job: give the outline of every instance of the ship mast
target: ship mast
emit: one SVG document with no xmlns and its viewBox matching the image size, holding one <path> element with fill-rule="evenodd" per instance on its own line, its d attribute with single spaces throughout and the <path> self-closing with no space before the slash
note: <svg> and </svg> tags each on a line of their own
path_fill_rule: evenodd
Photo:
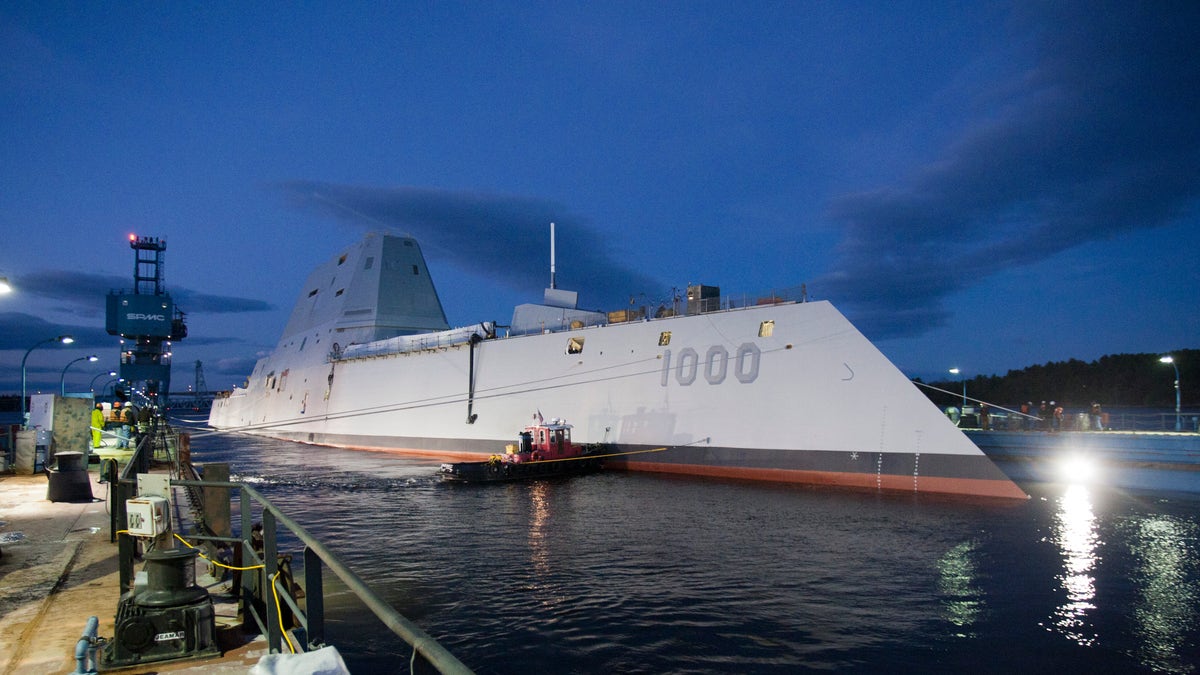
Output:
<svg viewBox="0 0 1200 675">
<path fill-rule="evenodd" d="M 550 226 L 550 270 L 551 275 L 550 286 L 551 290 L 556 288 L 555 251 L 555 223 L 551 221 Z"/>
</svg>

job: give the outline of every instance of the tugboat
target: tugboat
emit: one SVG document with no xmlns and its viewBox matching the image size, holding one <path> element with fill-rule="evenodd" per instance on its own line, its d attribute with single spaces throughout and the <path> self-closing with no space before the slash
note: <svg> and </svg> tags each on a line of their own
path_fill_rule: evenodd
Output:
<svg viewBox="0 0 1200 675">
<path fill-rule="evenodd" d="M 442 463 L 438 472 L 444 481 L 464 483 L 490 483 L 583 474 L 602 469 L 604 444 L 576 444 L 571 441 L 571 425 L 558 418 L 545 422 L 539 413 L 535 418 L 537 422 L 526 427 L 518 436 L 518 444 L 507 444 L 503 455 L 494 454 L 484 461 Z"/>
</svg>

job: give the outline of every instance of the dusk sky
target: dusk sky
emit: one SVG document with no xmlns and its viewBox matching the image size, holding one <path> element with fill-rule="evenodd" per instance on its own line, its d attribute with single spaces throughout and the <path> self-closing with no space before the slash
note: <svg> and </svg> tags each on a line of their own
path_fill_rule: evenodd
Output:
<svg viewBox="0 0 1200 675">
<path fill-rule="evenodd" d="M 104 295 L 133 286 L 129 233 L 166 239 L 166 287 L 187 316 L 190 336 L 174 347 L 173 391 L 186 390 L 199 359 L 211 390 L 239 384 L 277 339 L 311 269 L 374 229 L 412 234 L 420 241 L 451 325 L 510 320 L 514 304 L 538 300 L 549 279 L 549 221 L 558 223 L 558 286 L 578 291 L 582 307 L 606 310 L 665 299 L 691 282 L 717 285 L 726 293 L 757 294 L 806 284 L 810 298 L 830 300 L 908 376 L 943 380 L 952 366 L 970 377 L 1066 359 L 1200 347 L 1200 2 L 668 2 L 336 3 L 38 2 L 0 4 L 0 272 L 15 288 L 0 298 L 0 393 L 18 393 L 24 350 L 51 336 L 73 333 L 74 346 L 42 345 L 28 357 L 29 391 L 56 391 L 68 361 L 95 352 L 102 360 L 69 368 L 67 390 L 79 391 L 118 362 L 118 340 L 104 332 Z"/>
</svg>

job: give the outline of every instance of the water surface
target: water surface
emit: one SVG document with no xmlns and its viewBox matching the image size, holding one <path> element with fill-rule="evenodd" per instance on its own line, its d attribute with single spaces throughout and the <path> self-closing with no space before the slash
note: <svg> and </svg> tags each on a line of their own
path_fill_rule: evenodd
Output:
<svg viewBox="0 0 1200 675">
<path fill-rule="evenodd" d="M 479 673 L 792 673 L 801 671 L 904 672 L 1195 672 L 1200 658 L 1200 501 L 1196 495 L 1126 491 L 1063 483 L 1022 483 L 1032 499 L 1018 502 L 896 494 L 616 472 L 564 479 L 491 486 L 446 485 L 435 479 L 436 463 L 388 454 L 350 451 L 239 436 L 197 436 L 193 441 L 193 460 L 231 462 L 235 479 L 251 482 L 337 552 L 388 601 Z M 355 672 L 406 672 L 409 650 L 343 589 L 327 600 L 329 636 Z"/>
</svg>

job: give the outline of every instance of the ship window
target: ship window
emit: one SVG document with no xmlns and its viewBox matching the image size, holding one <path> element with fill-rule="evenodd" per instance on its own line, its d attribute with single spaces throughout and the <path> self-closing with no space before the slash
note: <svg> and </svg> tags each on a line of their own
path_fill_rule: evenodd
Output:
<svg viewBox="0 0 1200 675">
<path fill-rule="evenodd" d="M 339 266 L 343 264 L 346 260 L 348 255 L 344 254 L 339 257 L 338 264 Z"/>
<path fill-rule="evenodd" d="M 580 337 L 573 337 L 568 339 L 567 350 L 567 354 L 579 354 L 583 352 L 584 338 Z"/>
<path fill-rule="evenodd" d="M 314 296 L 318 293 L 318 289 L 312 289 L 308 295 L 310 298 Z"/>
<path fill-rule="evenodd" d="M 341 296 L 344 292 L 344 289 L 340 289 L 335 293 L 335 297 Z"/>
<path fill-rule="evenodd" d="M 365 261 L 363 270 L 368 270 L 372 269 L 374 260 L 374 256 L 368 256 Z"/>
<path fill-rule="evenodd" d="M 659 346 L 667 346 L 670 344 L 671 336 L 671 331 L 662 331 L 660 335 L 658 343 Z"/>
<path fill-rule="evenodd" d="M 419 270 L 418 266 L 414 264 L 413 266 L 412 264 L 412 271 L 413 275 L 419 275 Z"/>
<path fill-rule="evenodd" d="M 774 325 L 774 321 L 772 320 L 761 321 L 758 336 L 761 337 L 770 337 L 773 335 Z"/>
</svg>

